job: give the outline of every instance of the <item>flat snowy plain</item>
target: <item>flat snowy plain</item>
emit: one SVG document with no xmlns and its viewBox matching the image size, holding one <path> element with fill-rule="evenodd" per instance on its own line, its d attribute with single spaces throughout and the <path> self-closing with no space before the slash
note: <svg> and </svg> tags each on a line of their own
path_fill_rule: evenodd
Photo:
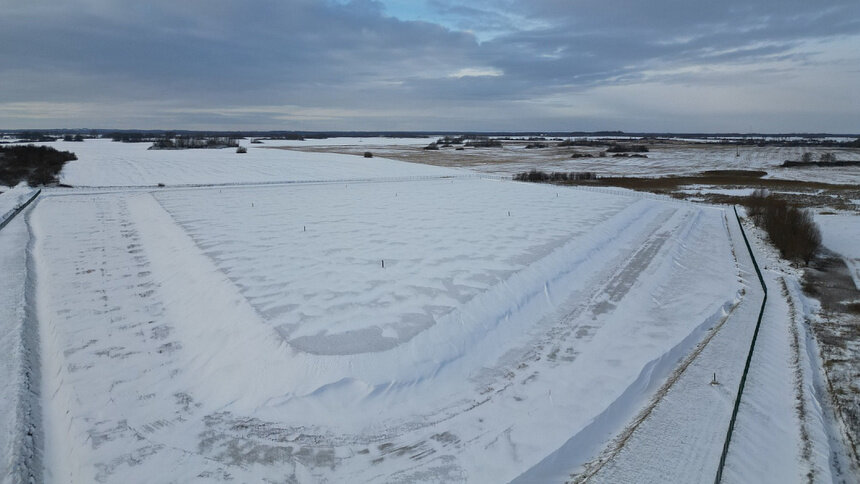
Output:
<svg viewBox="0 0 860 484">
<path fill-rule="evenodd" d="M 536 168 L 545 171 L 590 171 L 599 175 L 648 177 L 695 174 L 707 170 L 763 170 L 767 172 L 766 178 L 774 178 L 844 184 L 860 184 L 860 171 L 856 166 L 840 167 L 808 167 L 782 168 L 782 163 L 787 160 L 800 160 L 804 152 L 810 152 L 815 160 L 823 153 L 833 153 L 841 160 L 859 160 L 857 149 L 809 147 L 760 146 L 744 146 L 738 152 L 734 146 L 708 143 L 681 145 L 652 144 L 646 158 L 616 158 L 612 156 L 598 157 L 605 147 L 585 147 L 579 146 L 560 148 L 553 146 L 558 142 L 546 142 L 549 148 L 527 149 L 524 142 L 515 143 L 504 141 L 502 148 L 468 148 L 459 152 L 452 146 L 428 152 L 413 144 L 396 143 L 372 149 L 376 155 L 411 161 L 420 160 L 430 164 L 466 167 L 477 172 L 511 175 Z M 346 138 L 324 144 L 319 140 L 309 140 L 305 142 L 292 142 L 291 148 L 315 151 L 360 154 L 366 147 L 355 139 L 351 145 Z M 571 152 L 590 153 L 592 158 L 571 158 Z M 274 142 L 265 140 L 266 146 Z"/>
<path fill-rule="evenodd" d="M 736 224 L 724 209 L 614 191 L 559 188 L 476 177 L 468 172 L 375 158 L 252 148 L 243 156 L 230 150 L 146 151 L 145 147 L 98 140 L 75 144 L 79 159 L 66 166 L 61 180 L 78 188 L 49 190 L 2 232 L 4 283 L 3 347 L 13 356 L 2 369 L 6 387 L 0 433 L 6 482 L 28 474 L 50 482 L 323 482 L 556 481 L 587 468 L 605 483 L 636 476 L 636 461 L 664 448 L 685 465 L 671 468 L 679 483 L 712 481 L 761 294 Z M 596 472 L 592 462 L 659 394 L 665 396 L 640 431 L 630 440 L 633 457 L 607 456 Z M 41 415 L 41 451 L 30 456 L 25 417 L 30 408 Z M 786 475 L 802 476 L 802 461 L 789 450 L 782 454 Z M 24 379 L 27 357 L 37 352 L 41 371 Z M 35 402 L 21 389 L 28 379 L 39 384 L 40 396 Z M 747 463 L 730 461 L 728 468 L 744 476 Z M 38 325 L 38 338 L 25 335 L 24 324 Z M 713 370 L 720 371 L 721 385 L 709 385 Z M 653 468 L 649 480 L 661 480 L 661 468 Z"/>
</svg>

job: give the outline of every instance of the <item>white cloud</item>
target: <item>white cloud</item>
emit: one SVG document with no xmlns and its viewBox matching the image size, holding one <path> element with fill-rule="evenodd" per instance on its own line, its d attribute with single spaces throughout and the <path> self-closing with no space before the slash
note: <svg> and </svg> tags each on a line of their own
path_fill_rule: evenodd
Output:
<svg viewBox="0 0 860 484">
<path fill-rule="evenodd" d="M 460 69 L 448 75 L 448 77 L 453 78 L 480 77 L 498 77 L 504 74 L 502 70 L 490 67 L 470 67 Z"/>
</svg>

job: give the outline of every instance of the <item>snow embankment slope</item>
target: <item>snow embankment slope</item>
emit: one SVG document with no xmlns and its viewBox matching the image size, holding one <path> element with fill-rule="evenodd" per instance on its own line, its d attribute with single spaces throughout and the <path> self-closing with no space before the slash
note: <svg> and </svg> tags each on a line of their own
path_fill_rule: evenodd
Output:
<svg viewBox="0 0 860 484">
<path fill-rule="evenodd" d="M 755 352 L 751 362 L 746 388 L 738 413 L 734 434 L 727 458 L 724 476 L 724 482 L 853 482 L 854 476 L 843 438 L 843 430 L 834 410 L 812 325 L 817 323 L 818 302 L 807 299 L 800 287 L 802 272 L 781 258 L 776 250 L 767 241 L 763 231 L 747 223 L 746 227 L 752 247 L 761 266 L 768 289 L 768 299 Z"/>
<path fill-rule="evenodd" d="M 741 287 L 722 211 L 690 205 L 507 182 L 451 180 L 442 181 L 197 190 L 57 196 L 42 201 L 32 218 L 40 320 L 44 326 L 46 460 L 49 477 L 60 480 L 152 481 L 164 477 L 185 481 L 280 479 L 382 481 L 506 481 L 518 476 L 576 437 L 606 443 L 627 423 L 625 412 L 609 419 L 613 405 L 633 411 L 735 299 Z"/>
<path fill-rule="evenodd" d="M 708 482 L 715 476 L 740 376 L 760 304 L 761 290 L 736 225 L 724 218 L 724 236 L 736 242 L 732 256 L 734 263 L 732 274 L 741 288 L 735 300 L 701 328 L 702 338 L 690 340 L 691 351 L 680 352 L 668 378 L 660 381 L 661 386 L 656 395 L 647 395 L 643 410 L 632 421 L 602 453 L 580 467 L 560 467 L 554 470 L 547 462 L 544 469 L 533 469 L 534 475 L 541 471 L 554 480 L 572 479 L 576 482 L 587 480 L 591 482 Z M 718 384 L 712 384 L 716 372 Z"/>
<path fill-rule="evenodd" d="M 727 459 L 723 480 L 728 483 L 758 482 L 765 483 L 802 482 L 834 482 L 829 460 L 832 453 L 819 388 L 815 386 L 817 355 L 805 326 L 802 305 L 797 301 L 803 297 L 795 283 L 772 271 L 764 271 L 765 281 L 769 288 L 769 296 L 738 415 Z"/>
<path fill-rule="evenodd" d="M 39 383 L 32 373 L 39 370 L 32 365 L 37 359 L 35 344 L 35 321 L 27 321 L 27 294 L 28 282 L 27 251 L 29 235 L 23 214 L 14 219 L 0 231 L 0 316 L 0 395 L 0 483 L 22 482 L 39 475 L 35 449 L 38 444 L 38 406 L 34 406 L 36 395 L 30 386 Z"/>
</svg>

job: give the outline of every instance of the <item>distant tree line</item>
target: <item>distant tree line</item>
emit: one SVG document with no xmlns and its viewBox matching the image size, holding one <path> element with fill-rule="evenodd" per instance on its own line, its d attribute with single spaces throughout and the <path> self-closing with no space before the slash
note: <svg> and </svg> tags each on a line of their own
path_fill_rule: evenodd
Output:
<svg viewBox="0 0 860 484">
<path fill-rule="evenodd" d="M 441 145 L 456 145 L 463 144 L 466 138 L 463 136 L 445 136 L 436 140 L 436 144 Z"/>
<path fill-rule="evenodd" d="M 758 147 L 768 146 L 795 147 L 825 147 L 838 148 L 842 147 L 847 148 L 860 148 L 860 138 L 850 141 L 838 141 L 830 139 L 797 139 L 775 140 L 758 140 L 753 143 Z M 754 144 L 752 143 L 744 143 L 742 142 L 738 144 Z"/>
<path fill-rule="evenodd" d="M 483 136 L 475 136 L 469 140 L 464 143 L 464 146 L 469 147 L 483 148 L 490 147 L 501 147 L 503 146 L 502 142 L 497 139 L 495 139 Z"/>
<path fill-rule="evenodd" d="M 0 146 L 0 185 L 14 186 L 25 180 L 31 186 L 47 185 L 57 183 L 59 174 L 66 162 L 77 159 L 74 153 L 66 151 L 59 151 L 51 147 L 30 145 L 17 145 L 13 146 Z"/>
<path fill-rule="evenodd" d="M 41 142 L 53 142 L 57 140 L 57 137 L 48 134 L 44 132 L 36 131 L 23 131 L 18 134 L 19 141 L 24 142 L 34 142 L 32 143 Z"/>
<path fill-rule="evenodd" d="M 613 143 L 608 140 L 590 140 L 586 138 L 571 138 L 562 141 L 557 144 L 558 147 L 587 146 L 585 147 L 598 147 L 609 146 Z"/>
<path fill-rule="evenodd" d="M 239 148 L 238 138 L 228 137 L 214 136 L 216 137 L 187 137 L 163 138 L 156 140 L 149 149 L 158 150 L 200 149 Z"/>
<path fill-rule="evenodd" d="M 829 152 L 821 153 L 817 161 L 814 158 L 813 154 L 810 152 L 806 152 L 802 154 L 800 161 L 795 161 L 787 160 L 783 162 L 782 167 L 806 167 L 810 166 L 829 167 L 857 166 L 860 165 L 860 160 L 839 160 L 835 153 Z"/>
<path fill-rule="evenodd" d="M 105 136 L 116 142 L 135 143 L 150 142 L 150 143 L 166 137 L 172 137 L 172 134 L 156 135 L 150 133 L 132 132 L 115 132 L 106 134 Z"/>
</svg>

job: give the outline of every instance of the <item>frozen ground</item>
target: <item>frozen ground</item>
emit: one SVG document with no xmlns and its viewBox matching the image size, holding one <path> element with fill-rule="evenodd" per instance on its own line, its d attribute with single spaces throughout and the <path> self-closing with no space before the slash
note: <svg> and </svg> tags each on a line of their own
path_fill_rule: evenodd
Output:
<svg viewBox="0 0 860 484">
<path fill-rule="evenodd" d="M 786 160 L 799 160 L 804 152 L 811 152 L 816 160 L 823 152 L 832 152 L 841 160 L 860 160 L 860 150 L 800 147 L 758 146 L 741 147 L 739 153 L 734 146 L 707 143 L 651 145 L 646 158 L 620 158 L 596 156 L 606 147 L 554 147 L 555 142 L 545 142 L 552 147 L 541 149 L 525 149 L 525 144 L 507 142 L 503 148 L 467 148 L 459 152 L 452 148 L 443 148 L 438 151 L 425 151 L 416 146 L 399 145 L 376 149 L 373 153 L 396 159 L 453 167 L 465 167 L 478 172 L 511 175 L 535 168 L 547 171 L 588 171 L 603 175 L 654 176 L 697 173 L 706 170 L 763 170 L 768 172 L 767 177 L 786 179 L 851 184 L 860 184 L 860 171 L 855 167 L 831 167 L 783 168 L 779 166 Z M 294 145 L 290 148 L 331 152 L 360 153 L 362 146 L 343 144 L 335 146 L 309 146 Z M 593 154 L 593 158 L 570 158 L 573 152 Z"/>
<path fill-rule="evenodd" d="M 423 147 L 437 138 L 399 138 L 377 137 L 337 137 L 335 138 L 316 139 L 310 138 L 301 141 L 293 140 L 263 139 L 261 145 L 257 145 L 253 144 L 248 146 L 291 146 L 296 147 L 319 146 L 360 146 L 366 149 L 380 149 L 395 146 L 418 146 Z M 248 144 L 244 140 L 241 144 Z"/>
<path fill-rule="evenodd" d="M 711 482 L 716 474 L 722 448 L 748 346 L 743 343 L 750 340 L 762 295 L 753 271 L 751 260 L 745 250 L 737 224 L 727 224 L 728 236 L 739 242 L 738 251 L 733 252 L 737 265 L 735 276 L 743 288 L 732 305 L 725 308 L 722 317 L 711 322 L 706 337 L 695 341 L 697 345 L 675 369 L 671 379 L 658 393 L 659 397 L 633 421 L 633 427 L 616 439 L 615 445 L 591 462 L 577 475 L 575 480 L 602 483 L 629 482 Z M 718 383 L 713 383 L 715 373 Z"/>
<path fill-rule="evenodd" d="M 24 326 L 26 301 L 25 297 L 27 270 L 27 249 L 29 234 L 23 217 L 17 217 L 0 231 L 0 302 L 0 375 L 0 469 L 0 484 L 19 482 L 19 478 L 28 474 L 24 468 L 33 462 L 27 452 L 34 447 L 27 442 L 27 433 L 36 422 L 31 414 L 28 378 L 26 374 L 31 360 L 26 352 Z"/>
<path fill-rule="evenodd" d="M 342 155 L 253 148 L 244 156 L 229 150 L 146 151 L 147 145 L 89 141 L 68 146 L 80 156 L 63 171 L 63 180 L 80 188 L 49 190 L 0 233 L 4 279 L 1 349 L 10 355 L 2 367 L 5 397 L 0 412 L 0 452 L 9 482 L 32 473 L 54 482 L 238 481 L 420 482 L 545 482 L 587 475 L 600 482 L 711 481 L 760 297 L 736 224 L 720 208 L 608 190 L 584 190 L 468 177 L 461 170 Z M 792 441 L 804 430 L 816 442 L 825 441 L 823 426 L 806 425 L 791 410 L 796 365 L 778 363 L 794 351 L 785 329 L 773 330 L 747 385 L 752 397 L 739 418 L 738 441 L 727 466 L 728 478 L 797 476 L 810 469 L 829 476 L 822 446 L 810 457 Z M 41 400 L 22 390 L 40 378 L 26 369 L 31 354 L 41 354 Z M 761 444 L 774 445 L 765 457 L 782 465 L 771 474 L 750 456 Z M 740 417 L 786 397 L 765 419 Z M 28 432 L 41 403 L 41 431 L 30 444 Z M 151 188 L 157 184 L 225 183 L 231 186 Z M 772 321 L 781 321 L 790 303 L 773 306 Z M 267 182 L 309 181 L 315 184 L 258 185 Z M 777 430 L 770 441 L 761 441 L 764 428 Z M 22 329 L 38 327 L 38 344 Z M 712 371 L 719 372 L 720 385 L 709 385 Z M 817 396 L 811 388 L 804 396 L 811 405 Z"/>
<path fill-rule="evenodd" d="M 724 475 L 726 482 L 821 482 L 848 483 L 857 481 L 857 468 L 851 457 L 850 431 L 835 406 L 833 391 L 841 391 L 834 377 L 840 368 L 831 364 L 823 364 L 836 348 L 843 348 L 845 342 L 856 345 L 856 336 L 841 335 L 846 338 L 838 342 L 820 330 L 829 318 L 816 300 L 810 298 L 801 290 L 800 282 L 807 268 L 800 268 L 781 259 L 760 229 L 747 223 L 747 230 L 769 288 L 768 300 L 737 421 Z M 855 237 L 857 233 L 830 231 L 830 241 L 844 243 Z"/>
<path fill-rule="evenodd" d="M 45 197 L 32 213 L 39 321 L 44 322 L 46 464 L 49 479 L 146 481 L 155 475 L 184 480 L 295 478 L 367 481 L 462 480 L 509 481 L 585 430 L 597 448 L 625 423 L 622 417 L 608 418 L 599 433 L 587 427 L 613 404 L 633 410 L 736 299 L 741 288 L 722 211 L 690 205 L 506 182 L 457 180 L 169 191 Z"/>
</svg>

